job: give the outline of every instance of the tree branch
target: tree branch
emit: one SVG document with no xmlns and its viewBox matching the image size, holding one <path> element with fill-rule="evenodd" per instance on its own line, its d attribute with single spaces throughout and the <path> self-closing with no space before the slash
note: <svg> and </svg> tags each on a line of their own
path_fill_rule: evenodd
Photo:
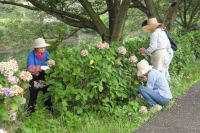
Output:
<svg viewBox="0 0 200 133">
<path fill-rule="evenodd" d="M 87 18 L 81 16 L 76 14 L 74 14 L 70 12 L 58 10 L 48 7 L 44 5 L 40 2 L 39 2 L 36 0 L 27 0 L 30 2 L 36 7 L 46 12 L 49 12 L 63 15 L 64 16 L 70 17 L 75 19 L 82 20 L 87 20 Z"/>
<path fill-rule="evenodd" d="M 190 15 L 190 19 L 189 20 L 188 25 L 191 25 L 193 19 L 198 12 L 198 11 L 200 8 L 199 2 L 198 5 L 197 3 L 194 9 L 193 9 Z"/>
<path fill-rule="evenodd" d="M 183 24 L 177 20 L 174 21 L 176 22 L 180 25 L 183 26 Z"/>
<path fill-rule="evenodd" d="M 131 8 L 137 8 L 146 14 L 148 13 L 147 9 L 140 1 L 136 0 L 132 0 L 132 4 L 128 7 Z"/>
<path fill-rule="evenodd" d="M 99 15 L 105 14 L 108 10 L 107 7 L 106 9 L 102 11 L 97 13 Z"/>
<path fill-rule="evenodd" d="M 21 7 L 32 10 L 40 10 L 37 8 L 33 7 L 19 3 L 8 1 L 0 1 L 1 4 L 5 4 L 17 6 Z"/>
<path fill-rule="evenodd" d="M 169 32 L 171 28 L 176 17 L 178 7 L 183 0 L 174 0 L 176 1 L 172 2 L 166 13 L 164 20 L 164 24 L 167 28 L 167 29 Z"/>
<path fill-rule="evenodd" d="M 87 12 L 90 17 L 94 23 L 94 26 L 95 24 L 97 30 L 100 35 L 104 37 L 109 38 L 109 31 L 106 27 L 102 20 L 100 19 L 99 15 L 95 12 L 90 3 L 88 0 L 78 0 Z"/>
<path fill-rule="evenodd" d="M 74 14 L 70 12 L 62 11 L 51 8 L 44 5 L 40 2 L 36 0 L 27 0 L 30 2 L 35 6 L 41 10 L 46 12 L 51 15 L 55 17 L 59 20 L 60 20 L 69 25 L 76 27 L 83 28 L 87 28 L 96 29 L 93 23 L 88 19 L 84 17 Z"/>
<path fill-rule="evenodd" d="M 158 13 L 158 10 L 156 10 L 155 5 L 153 1 L 154 0 L 144 0 L 146 5 L 147 10 L 147 14 L 149 18 L 156 17 L 159 22 L 161 22 L 161 19 Z"/>
<path fill-rule="evenodd" d="M 182 11 L 178 11 L 180 12 L 177 12 L 177 16 L 180 18 L 182 23 L 184 22 L 182 14 Z"/>
<path fill-rule="evenodd" d="M 95 30 L 96 29 L 93 23 L 89 21 L 85 21 L 83 22 L 82 20 L 82 22 L 78 20 L 73 19 L 66 16 L 64 16 L 52 13 L 48 13 L 51 15 L 55 17 L 59 20 L 67 24 L 75 27 L 84 28 L 90 28 Z"/>
</svg>

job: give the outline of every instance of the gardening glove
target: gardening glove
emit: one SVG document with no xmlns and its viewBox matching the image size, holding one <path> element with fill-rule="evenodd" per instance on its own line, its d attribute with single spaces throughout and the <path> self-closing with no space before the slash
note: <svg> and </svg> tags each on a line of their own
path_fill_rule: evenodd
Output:
<svg viewBox="0 0 200 133">
<path fill-rule="evenodd" d="M 45 70 L 44 71 L 51 68 L 48 67 L 50 66 L 41 66 L 41 70 Z"/>
</svg>

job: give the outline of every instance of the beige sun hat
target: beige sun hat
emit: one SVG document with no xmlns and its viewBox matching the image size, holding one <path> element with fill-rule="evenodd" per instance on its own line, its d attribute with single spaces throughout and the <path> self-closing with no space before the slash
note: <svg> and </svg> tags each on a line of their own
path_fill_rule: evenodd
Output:
<svg viewBox="0 0 200 133">
<path fill-rule="evenodd" d="M 149 65 L 149 63 L 144 59 L 140 61 L 137 65 L 138 70 L 137 75 L 137 76 L 141 76 L 148 72 L 148 71 L 152 69 L 153 66 Z"/>
<path fill-rule="evenodd" d="M 34 41 L 33 46 L 35 48 L 41 48 L 49 46 L 51 44 L 47 44 L 43 38 L 38 38 Z"/>
<path fill-rule="evenodd" d="M 162 24 L 163 23 L 158 23 L 157 19 L 155 18 L 150 18 L 146 21 L 148 22 L 143 26 L 142 27 L 143 31 L 146 32 L 153 32 L 158 26 Z"/>
</svg>

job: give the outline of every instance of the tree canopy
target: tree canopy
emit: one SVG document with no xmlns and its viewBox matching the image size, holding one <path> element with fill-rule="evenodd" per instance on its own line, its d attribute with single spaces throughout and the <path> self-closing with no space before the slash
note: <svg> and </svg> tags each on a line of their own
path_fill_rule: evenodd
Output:
<svg viewBox="0 0 200 133">
<path fill-rule="evenodd" d="M 173 0 L 175 1 L 168 0 L 164 2 L 160 2 L 157 0 L 99 0 L 43 0 L 27 0 L 28 2 L 21 0 L 5 0 L 0 2 L 2 4 L 8 4 L 22 7 L 30 10 L 34 10 L 43 11 L 55 17 L 59 20 L 65 23 L 74 27 L 83 28 L 89 28 L 95 30 L 101 37 L 103 41 L 111 42 L 112 41 L 118 41 L 122 40 L 122 35 L 126 20 L 128 19 L 127 13 L 129 9 L 133 10 L 138 9 L 144 13 L 148 17 L 156 17 L 159 21 L 164 23 L 169 30 L 171 28 L 174 21 L 176 17 L 176 14 L 178 7 L 183 0 Z M 101 15 L 108 13 L 109 24 L 107 26 L 100 17 Z M 163 4 L 167 5 L 165 11 L 161 12 L 164 14 L 159 14 L 162 6 L 163 8 Z"/>
</svg>

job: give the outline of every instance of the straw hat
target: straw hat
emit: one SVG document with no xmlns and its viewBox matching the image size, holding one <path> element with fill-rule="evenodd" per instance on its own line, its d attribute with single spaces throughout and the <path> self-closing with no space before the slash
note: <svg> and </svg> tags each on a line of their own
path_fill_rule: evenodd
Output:
<svg viewBox="0 0 200 133">
<path fill-rule="evenodd" d="M 149 63 L 144 59 L 140 61 L 137 65 L 138 70 L 137 75 L 137 76 L 141 76 L 148 72 L 148 71 L 152 69 L 153 66 L 149 65 Z"/>
<path fill-rule="evenodd" d="M 143 22 L 142 24 L 142 28 L 144 32 L 152 32 L 160 25 L 162 24 L 160 23 L 158 23 L 156 18 L 149 18 L 149 19 Z"/>
<path fill-rule="evenodd" d="M 47 44 L 43 38 L 39 38 L 35 40 L 33 44 L 33 47 L 36 48 L 41 48 L 49 46 L 49 44 Z"/>
</svg>

